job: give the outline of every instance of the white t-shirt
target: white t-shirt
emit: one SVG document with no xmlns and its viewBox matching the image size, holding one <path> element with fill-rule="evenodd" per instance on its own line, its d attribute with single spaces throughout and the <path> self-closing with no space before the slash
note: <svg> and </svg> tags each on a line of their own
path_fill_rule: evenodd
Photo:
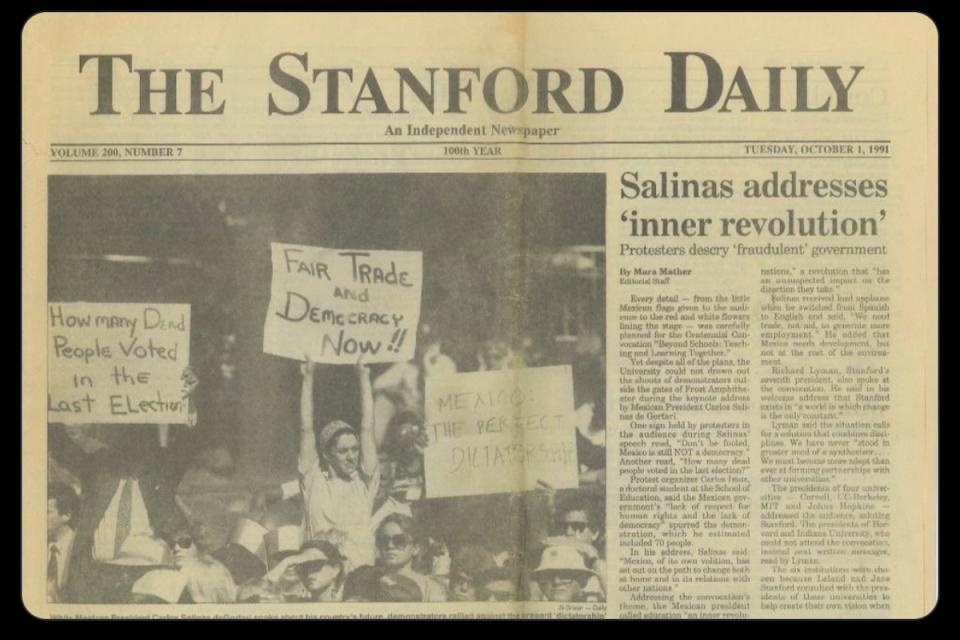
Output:
<svg viewBox="0 0 960 640">
<path fill-rule="evenodd" d="M 300 483 L 304 501 L 304 518 L 303 522 L 304 540 L 314 539 L 335 528 L 347 535 L 341 546 L 341 551 L 354 567 L 375 564 L 375 532 L 373 526 L 373 507 L 380 481 L 379 467 L 371 476 L 359 470 L 351 479 L 347 480 L 321 469 L 318 458 L 314 456 L 307 460 L 300 460 Z"/>
</svg>

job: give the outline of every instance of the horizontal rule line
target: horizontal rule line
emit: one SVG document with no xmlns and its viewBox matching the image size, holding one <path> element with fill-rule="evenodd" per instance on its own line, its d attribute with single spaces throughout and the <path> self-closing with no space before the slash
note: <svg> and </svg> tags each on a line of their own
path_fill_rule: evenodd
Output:
<svg viewBox="0 0 960 640">
<path fill-rule="evenodd" d="M 145 158 L 102 158 L 52 159 L 50 163 L 150 162 L 279 162 L 318 161 L 490 161 L 526 161 L 530 162 L 553 161 L 573 161 L 596 160 L 603 161 L 626 160 L 754 160 L 787 159 L 799 160 L 812 159 L 888 159 L 892 156 L 801 156 L 783 155 L 779 156 L 767 155 L 765 156 L 634 156 L 612 157 L 547 157 L 541 158 L 519 157 L 424 157 L 405 158 L 401 157 L 338 157 L 316 158 Z"/>
<path fill-rule="evenodd" d="M 107 146 L 190 146 L 194 147 L 241 146 L 267 147 L 274 146 L 382 146 L 477 144 L 495 145 L 505 144 L 528 145 L 644 145 L 669 144 L 785 144 L 891 144 L 891 140 L 812 140 L 643 140 L 635 141 L 623 140 L 601 141 L 525 141 L 505 140 L 501 141 L 481 140 L 388 141 L 384 142 L 370 141 L 326 141 L 304 142 L 102 142 L 98 143 L 58 142 L 49 143 L 54 147 Z"/>
</svg>

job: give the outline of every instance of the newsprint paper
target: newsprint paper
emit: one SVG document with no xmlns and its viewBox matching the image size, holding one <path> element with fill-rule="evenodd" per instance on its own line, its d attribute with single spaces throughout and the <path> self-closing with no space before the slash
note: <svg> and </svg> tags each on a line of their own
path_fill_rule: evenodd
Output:
<svg viewBox="0 0 960 640">
<path fill-rule="evenodd" d="M 937 29 L 921 14 L 59 14 L 37 14 L 23 29 L 23 341 L 22 594 L 27 610 L 44 618 L 919 618 L 937 603 Z"/>
</svg>

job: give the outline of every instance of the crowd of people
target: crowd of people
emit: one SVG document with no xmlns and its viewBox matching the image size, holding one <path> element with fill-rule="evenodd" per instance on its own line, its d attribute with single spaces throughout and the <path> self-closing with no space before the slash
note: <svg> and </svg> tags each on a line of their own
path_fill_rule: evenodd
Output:
<svg viewBox="0 0 960 640">
<path fill-rule="evenodd" d="M 543 357 L 498 339 L 484 341 L 473 364 L 462 368 L 445 351 L 436 333 L 422 331 L 414 361 L 393 364 L 375 376 L 361 361 L 352 370 L 362 398 L 359 425 L 336 420 L 316 425 L 315 404 L 324 402 L 314 383 L 317 365 L 305 359 L 301 368 L 299 443 L 296 478 L 265 488 L 250 497 L 248 509 L 235 515 L 228 541 L 210 549 L 196 530 L 197 516 L 177 493 L 187 465 L 196 460 L 195 446 L 173 426 L 144 427 L 51 425 L 48 438 L 52 472 L 48 490 L 48 596 L 52 601 L 95 603 L 413 602 L 542 600 L 564 602 L 605 600 L 606 580 L 604 529 L 605 470 L 602 362 L 598 346 L 580 352 L 573 362 L 580 489 L 557 490 L 543 483 L 538 491 L 436 499 L 426 497 L 423 454 L 430 445 L 424 425 L 425 380 L 473 368 L 489 370 L 553 364 Z M 184 372 L 184 395 L 194 394 L 200 382 L 190 369 Z M 296 513 L 296 519 L 279 517 L 278 513 Z"/>
</svg>

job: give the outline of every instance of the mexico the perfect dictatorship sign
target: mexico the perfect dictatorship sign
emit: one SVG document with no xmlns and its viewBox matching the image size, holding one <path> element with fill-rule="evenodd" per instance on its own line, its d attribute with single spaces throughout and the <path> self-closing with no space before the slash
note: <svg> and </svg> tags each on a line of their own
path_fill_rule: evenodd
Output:
<svg viewBox="0 0 960 640">
<path fill-rule="evenodd" d="M 545 484 L 557 489 L 578 487 L 578 476 L 572 374 L 570 365 L 521 369 L 459 373 L 441 378 L 429 377 L 426 386 L 426 427 L 430 443 L 424 453 L 426 492 L 429 498 L 517 492 L 536 489 Z"/>
<path fill-rule="evenodd" d="M 272 243 L 272 274 L 271 295 L 264 327 L 264 352 L 288 358 L 333 364 L 352 364 L 361 359 L 368 363 L 405 361 L 413 358 L 420 312 L 422 281 L 422 253 L 409 251 L 358 250 L 332 249 L 300 245 Z"/>
</svg>

